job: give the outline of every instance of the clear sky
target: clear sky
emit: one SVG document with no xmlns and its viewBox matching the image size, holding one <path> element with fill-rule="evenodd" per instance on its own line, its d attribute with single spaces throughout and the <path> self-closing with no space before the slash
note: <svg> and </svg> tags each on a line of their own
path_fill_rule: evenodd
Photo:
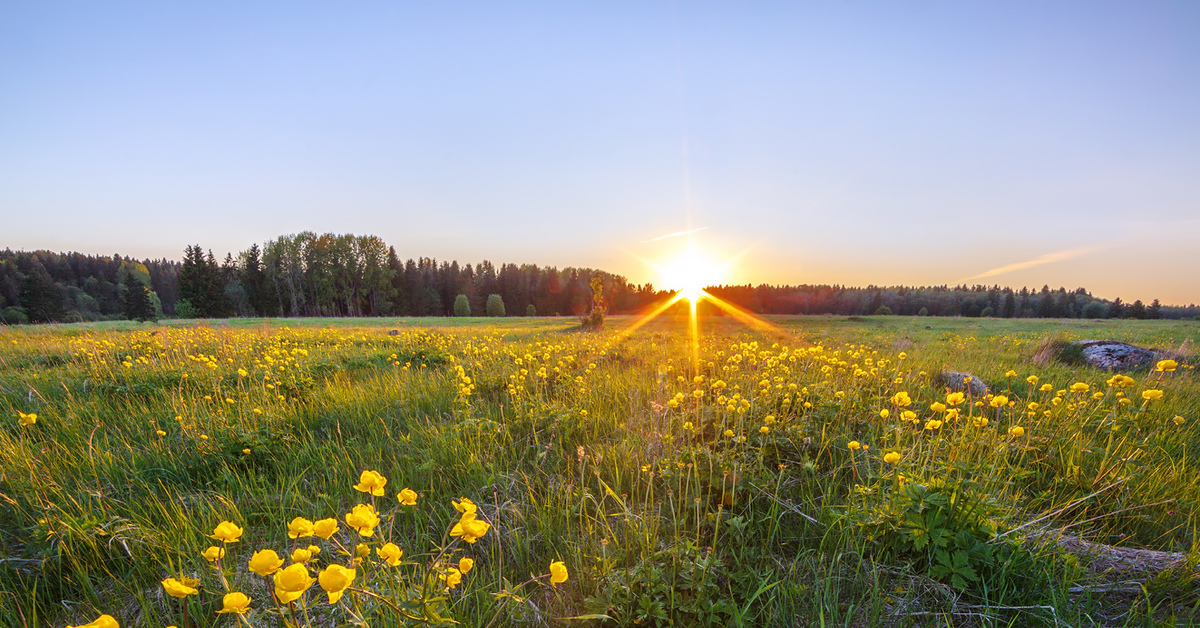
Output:
<svg viewBox="0 0 1200 628">
<path fill-rule="evenodd" d="M 1200 303 L 1200 2 L 1182 2 L 531 2 L 239 2 L 0 2 L 0 247 L 179 258 L 188 243 L 200 243 L 221 257 L 282 234 L 306 230 L 379 235 L 406 257 L 600 267 L 642 282 L 658 280 L 642 259 L 662 260 L 685 238 L 649 239 L 692 227 L 697 246 L 718 256 L 740 255 L 723 279 L 741 283 L 1084 285 L 1100 297 Z"/>
</svg>

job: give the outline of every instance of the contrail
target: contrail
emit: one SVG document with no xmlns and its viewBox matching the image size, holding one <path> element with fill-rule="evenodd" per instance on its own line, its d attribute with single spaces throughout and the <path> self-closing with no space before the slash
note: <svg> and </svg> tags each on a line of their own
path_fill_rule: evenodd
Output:
<svg viewBox="0 0 1200 628">
<path fill-rule="evenodd" d="M 647 243 L 688 234 L 705 230 L 707 227 L 698 228 L 671 233 L 648 240 L 643 241 L 643 243 Z"/>
<path fill-rule="evenodd" d="M 1031 260 L 1009 264 L 991 269 L 979 274 L 958 281 L 963 282 L 1001 275 L 1054 262 L 1062 261 L 1101 249 L 1102 246 L 1093 245 L 1064 250 L 1045 254 Z"/>
</svg>

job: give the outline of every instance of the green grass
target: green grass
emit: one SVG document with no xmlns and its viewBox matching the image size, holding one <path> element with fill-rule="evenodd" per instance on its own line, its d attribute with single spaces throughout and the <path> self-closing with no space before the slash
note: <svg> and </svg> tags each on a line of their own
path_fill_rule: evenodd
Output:
<svg viewBox="0 0 1200 628">
<path fill-rule="evenodd" d="M 572 617 L 580 625 L 1192 625 L 1200 622 L 1194 576 L 1184 568 L 1149 579 L 1139 594 L 1103 592 L 1125 576 L 1098 573 L 1056 549 L 1053 536 L 1067 534 L 1110 545 L 1197 554 L 1200 519 L 1200 388 L 1193 370 L 1200 324 L 1194 321 L 1072 321 L 871 317 L 767 317 L 770 327 L 748 327 L 729 317 L 705 317 L 693 348 L 685 320 L 671 314 L 625 335 L 635 320 L 613 316 L 604 332 L 580 333 L 576 319 L 258 319 L 142 325 L 118 322 L 0 329 L 0 514 L 0 625 L 62 627 L 112 614 L 125 626 L 234 626 L 234 615 L 217 614 L 226 585 L 201 555 L 216 524 L 232 520 L 247 530 L 222 563 L 230 586 L 253 596 L 252 625 L 280 625 L 267 580 L 246 571 L 249 554 L 268 547 L 285 554 L 310 542 L 287 538 L 287 523 L 296 517 L 341 519 L 341 535 L 324 542 L 313 574 L 362 540 L 372 551 L 355 583 L 401 606 L 425 598 L 424 609 L 469 625 L 514 625 Z M 1033 357 L 1048 340 L 1118 339 L 1177 353 L 1183 366 L 1173 373 L 1135 372 L 1129 388 L 1109 387 L 1109 374 L 1066 363 L 1034 364 Z M 306 596 L 310 625 L 405 625 L 392 607 L 367 594 L 349 593 L 335 610 L 316 585 Z M 964 403 L 956 420 L 930 409 L 947 397 L 935 382 L 942 370 L 969 371 L 1012 404 Z M 388 477 L 378 533 L 367 540 L 348 535 L 344 514 L 369 497 L 351 488 L 366 468 Z M 493 527 L 474 545 L 446 537 L 459 515 L 450 502 L 466 496 Z M 159 580 L 184 576 L 200 578 L 200 592 L 183 607 L 164 595 Z M 449 593 L 432 573 L 471 556 L 476 567 Z M 571 572 L 567 582 L 551 587 L 544 578 L 514 589 L 559 559 Z M 406 564 L 388 568 L 373 553 L 386 541 L 402 547 Z M 406 486 L 421 494 L 415 506 L 399 506 L 394 495 Z M 38 413 L 37 424 L 20 427 L 17 413 Z M 1075 382 L 1088 383 L 1088 393 L 1063 392 Z M 1143 390 L 1163 390 L 1162 400 L 1145 401 Z M 892 403 L 903 390 L 913 405 Z"/>
</svg>

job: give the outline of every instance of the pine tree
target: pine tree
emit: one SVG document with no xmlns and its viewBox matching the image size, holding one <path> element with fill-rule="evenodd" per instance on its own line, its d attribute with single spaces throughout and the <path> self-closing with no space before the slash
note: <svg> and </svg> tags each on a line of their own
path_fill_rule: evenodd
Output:
<svg viewBox="0 0 1200 628">
<path fill-rule="evenodd" d="M 143 283 L 134 275 L 130 274 L 126 283 L 128 290 L 126 294 L 124 312 L 127 319 L 142 322 L 149 320 L 157 320 L 155 309 L 151 300 L 149 291 Z"/>
</svg>

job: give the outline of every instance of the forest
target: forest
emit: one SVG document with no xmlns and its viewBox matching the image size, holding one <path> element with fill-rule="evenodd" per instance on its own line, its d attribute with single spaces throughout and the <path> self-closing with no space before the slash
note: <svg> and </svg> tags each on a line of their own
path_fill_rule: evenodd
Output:
<svg viewBox="0 0 1200 628">
<path fill-rule="evenodd" d="M 404 259 L 378 236 L 305 232 L 281 236 L 219 260 L 199 244 L 186 247 L 182 261 L 41 251 L 0 251 L 0 323 L 7 324 L 161 318 L 453 316 L 582 316 L 593 308 L 592 277 L 601 279 L 603 306 L 610 314 L 629 314 L 645 310 L 673 294 L 603 270 L 483 261 L 474 264 L 420 257 Z M 762 314 L 908 315 L 1027 318 L 1189 318 L 1200 316 L 1200 307 L 1097 298 L 1083 288 L 1014 288 L 995 285 L 855 287 L 835 285 L 735 285 L 708 287 L 708 293 L 750 312 Z M 701 305 L 705 312 L 717 314 L 719 310 Z"/>
</svg>

